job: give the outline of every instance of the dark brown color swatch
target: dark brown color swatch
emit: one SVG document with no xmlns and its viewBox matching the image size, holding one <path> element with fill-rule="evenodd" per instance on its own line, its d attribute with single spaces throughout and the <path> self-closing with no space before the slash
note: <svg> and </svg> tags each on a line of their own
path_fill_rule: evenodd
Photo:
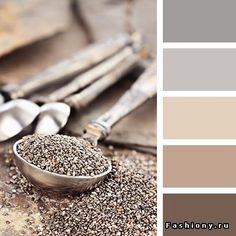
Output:
<svg viewBox="0 0 236 236">
<path fill-rule="evenodd" d="M 219 236 L 236 236 L 236 221 L 235 217 L 236 211 L 236 194 L 229 195 L 225 194 L 165 194 L 164 197 L 164 236 L 179 236 L 206 236 L 210 235 Z M 166 222 L 176 223 L 185 222 L 194 222 L 197 226 L 197 223 L 211 223 L 220 227 L 221 226 L 217 224 L 222 222 L 221 229 L 216 229 L 212 228 L 211 230 L 207 229 L 171 229 L 171 226 L 169 229 L 165 229 Z M 229 225 L 229 229 L 223 229 L 223 226 L 227 228 L 227 222 Z"/>
<path fill-rule="evenodd" d="M 236 187 L 236 173 L 235 169 L 236 165 L 236 146 L 164 146 L 164 186 L 167 187 Z"/>
</svg>

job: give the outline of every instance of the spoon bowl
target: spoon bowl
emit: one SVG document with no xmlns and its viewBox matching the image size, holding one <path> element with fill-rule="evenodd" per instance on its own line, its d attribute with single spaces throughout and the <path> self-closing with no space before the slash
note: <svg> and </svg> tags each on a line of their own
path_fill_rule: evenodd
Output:
<svg viewBox="0 0 236 236">
<path fill-rule="evenodd" d="M 32 123 L 36 118 L 40 112 L 40 110 L 39 106 L 32 102 L 24 99 L 17 99 L 6 103 L 0 106 L 0 142 L 6 141 L 7 140 L 15 136 L 21 132 Z"/>
<path fill-rule="evenodd" d="M 53 102 L 45 104 L 40 108 L 40 116 L 39 114 L 37 125 L 36 123 L 35 133 L 44 135 L 55 134 L 59 132 L 66 124 L 70 115 L 71 109 L 67 104 L 59 102 Z"/>
<path fill-rule="evenodd" d="M 0 93 L 0 104 L 1 106 L 4 102 L 4 98 Z"/>
<path fill-rule="evenodd" d="M 105 178 L 111 172 L 112 168 L 111 162 L 109 160 L 109 166 L 108 170 L 98 175 L 92 176 L 71 176 L 60 174 L 55 173 L 40 169 L 40 168 L 34 165 L 29 163 L 24 159 L 20 155 L 17 150 L 17 146 L 24 140 L 18 140 L 13 147 L 15 164 L 23 175 L 24 175 L 26 179 L 36 186 L 46 190 L 54 191 L 59 192 L 76 192 L 80 193 L 85 192 L 91 190 L 100 184 Z"/>
</svg>

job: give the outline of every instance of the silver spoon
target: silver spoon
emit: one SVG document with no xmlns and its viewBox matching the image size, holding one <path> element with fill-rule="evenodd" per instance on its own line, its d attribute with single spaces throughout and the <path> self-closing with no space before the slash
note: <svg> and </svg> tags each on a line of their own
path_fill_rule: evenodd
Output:
<svg viewBox="0 0 236 236">
<path fill-rule="evenodd" d="M 37 117 L 42 114 L 41 121 L 37 127 L 40 131 L 42 123 L 46 128 L 48 133 L 54 133 L 63 127 L 64 127 L 67 122 L 68 118 L 70 114 L 70 108 L 67 104 L 59 102 L 55 102 L 43 105 L 44 106 L 40 107 L 36 104 L 28 100 L 24 99 L 17 99 L 7 102 L 0 106 L 0 143 L 12 138 L 27 130 L 28 127 L 35 121 Z"/>
<path fill-rule="evenodd" d="M 82 89 L 98 80 L 110 72 L 111 72 L 121 63 L 127 58 L 134 54 L 135 53 L 139 50 L 140 50 L 141 45 L 136 44 L 134 47 L 134 45 L 125 47 L 117 53 L 111 57 L 87 71 L 81 74 L 76 77 L 70 82 L 62 87 L 49 94 L 48 96 L 37 96 L 33 98 L 34 101 L 40 103 L 45 103 L 59 101 L 63 100 L 63 99 L 72 94 Z"/>
<path fill-rule="evenodd" d="M 59 132 L 66 124 L 70 115 L 71 110 L 69 106 L 67 104 L 59 102 L 51 102 L 53 103 L 44 104 L 40 109 L 40 113 L 37 124 L 36 123 L 35 133 L 40 134 L 46 135 L 49 134 L 55 134 Z"/>
<path fill-rule="evenodd" d="M 0 142 L 1 142 L 5 141 L 17 135 L 18 134 L 32 123 L 39 114 L 40 112 L 40 107 L 34 103 L 30 101 L 23 99 L 17 99 L 8 102 L 0 106 Z"/>
<path fill-rule="evenodd" d="M 70 96 L 63 100 L 66 103 L 60 103 L 65 105 L 65 111 L 59 110 L 54 107 L 59 103 L 49 103 L 42 106 L 46 106 L 47 109 L 44 109 L 44 112 L 41 112 L 38 121 L 36 125 L 35 133 L 44 135 L 55 134 L 59 132 L 66 124 L 69 118 L 69 107 L 74 108 L 78 111 L 81 108 L 85 107 L 98 97 L 101 93 L 114 84 L 119 80 L 129 71 L 136 65 L 140 62 L 140 57 L 136 54 L 132 54 L 115 67 L 116 68 L 85 89 L 78 93 Z M 58 119 L 59 119 L 64 122 L 57 122 Z M 49 127 L 49 123 L 51 123 L 53 127 Z"/>
<path fill-rule="evenodd" d="M 42 115 L 42 119 L 44 126 L 46 125 L 48 132 L 55 132 L 55 128 L 58 129 L 58 127 L 64 127 L 67 121 L 70 114 L 70 107 L 66 104 L 58 102 L 53 103 L 49 104 L 46 104 L 41 107 L 31 101 L 24 99 L 16 99 L 11 101 L 7 102 L 0 106 L 0 143 L 20 135 L 20 134 L 32 132 L 32 130 L 28 130 L 28 128 L 36 119 L 40 115 Z M 40 129 L 40 123 L 38 129 Z"/>
<path fill-rule="evenodd" d="M 106 137 L 110 133 L 111 127 L 128 114 L 134 110 L 156 94 L 156 65 L 154 64 L 147 70 L 119 100 L 110 110 L 96 120 L 97 121 L 92 122 L 85 127 L 85 133 L 82 138 L 92 141 L 93 144 L 96 145 L 98 140 Z M 111 162 L 109 169 L 105 172 L 99 175 L 93 177 L 77 176 L 70 176 L 52 173 L 41 169 L 29 163 L 22 158 L 17 151 L 17 146 L 23 140 L 20 140 L 15 143 L 13 147 L 15 163 L 23 175 L 36 186 L 54 191 L 69 191 L 84 192 L 93 188 L 100 184 L 105 177 L 109 174 L 112 169 Z"/>
<path fill-rule="evenodd" d="M 127 34 L 121 34 L 104 42 L 100 42 L 92 45 L 79 52 L 72 57 L 48 68 L 41 73 L 28 80 L 24 81 L 19 84 L 11 84 L 0 87 L 0 105 L 6 101 L 29 96 L 35 92 L 50 85 L 55 84 L 59 82 L 66 82 L 72 77 L 90 68 L 115 54 L 124 48 L 125 46 L 133 44 L 136 41 L 140 39 L 137 33 L 136 33 L 131 36 Z"/>
<path fill-rule="evenodd" d="M 93 82 L 96 78 L 98 81 L 95 85 L 95 90 L 97 95 L 102 92 L 105 88 L 114 83 L 127 71 L 131 68 L 134 63 L 137 62 L 137 56 L 138 55 L 134 56 L 135 52 L 131 46 L 127 46 L 115 55 L 96 66 L 92 69 L 76 78 L 70 83 L 52 94 L 52 98 L 56 94 L 57 99 L 62 98 L 71 93 L 71 84 L 73 90 L 75 83 L 80 87 L 84 87 L 89 82 Z M 35 132 L 41 134 L 50 134 L 57 133 L 60 129 L 64 127 L 69 117 L 70 113 L 70 108 L 67 104 L 63 103 L 56 102 L 52 102 L 44 105 L 41 108 L 37 126 Z M 23 102 L 19 103 L 17 99 L 10 102 L 12 108 L 4 113 L 4 117 L 8 117 L 8 120 L 12 125 L 6 129 L 9 130 L 8 135 L 2 134 L 2 138 L 0 138 L 0 142 L 8 139 L 17 134 L 27 126 L 29 125 L 28 122 L 23 122 L 20 126 L 16 128 L 13 123 L 12 119 L 15 121 L 14 113 L 11 111 L 15 111 L 13 106 L 19 107 L 20 104 L 24 105 Z M 23 111 L 29 109 L 26 107 L 21 107 L 22 112 L 17 115 L 19 119 L 27 119 L 25 120 L 31 119 L 32 113 L 24 112 Z M 101 73 L 101 75 L 105 74 L 104 78 L 102 77 L 103 81 L 99 82 L 100 78 L 97 78 L 99 73 Z M 34 120 L 38 115 L 37 111 L 34 115 Z M 11 133 L 9 129 L 13 129 L 16 131 Z M 90 96 L 96 98 L 92 93 Z M 88 92 L 92 92 L 90 88 Z M 29 114 L 28 118 L 25 117 Z M 124 66 L 124 62 L 127 63 Z M 81 100 L 77 98 L 75 100 Z M 86 93 L 87 89 L 83 94 Z M 87 98 L 83 98 L 85 99 L 90 100 Z M 90 95 L 88 93 L 87 97 Z M 96 89 L 97 85 L 98 89 Z M 132 60 L 131 62 L 130 57 Z"/>
</svg>

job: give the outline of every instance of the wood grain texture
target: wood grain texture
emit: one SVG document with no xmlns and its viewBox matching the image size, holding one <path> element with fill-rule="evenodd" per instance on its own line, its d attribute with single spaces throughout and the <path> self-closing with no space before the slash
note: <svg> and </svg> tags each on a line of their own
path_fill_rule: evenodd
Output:
<svg viewBox="0 0 236 236">
<path fill-rule="evenodd" d="M 0 3 L 0 56 L 10 52 L 17 48 L 27 45 L 40 39 L 46 38 L 53 35 L 57 33 L 65 30 L 68 25 L 69 9 L 69 1 L 65 0 L 49 0 L 51 1 L 43 0 L 2 0 Z"/>
</svg>

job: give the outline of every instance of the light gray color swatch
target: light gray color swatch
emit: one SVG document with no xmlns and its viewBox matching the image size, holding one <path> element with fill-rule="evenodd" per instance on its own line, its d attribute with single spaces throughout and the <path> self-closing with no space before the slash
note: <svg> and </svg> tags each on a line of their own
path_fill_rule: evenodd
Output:
<svg viewBox="0 0 236 236">
<path fill-rule="evenodd" d="M 164 0 L 164 42 L 236 42 L 236 32 L 235 28 L 236 16 L 235 12 L 236 6 L 236 0 Z"/>
<path fill-rule="evenodd" d="M 164 49 L 164 90 L 169 91 L 236 91 L 236 49 Z"/>
</svg>

